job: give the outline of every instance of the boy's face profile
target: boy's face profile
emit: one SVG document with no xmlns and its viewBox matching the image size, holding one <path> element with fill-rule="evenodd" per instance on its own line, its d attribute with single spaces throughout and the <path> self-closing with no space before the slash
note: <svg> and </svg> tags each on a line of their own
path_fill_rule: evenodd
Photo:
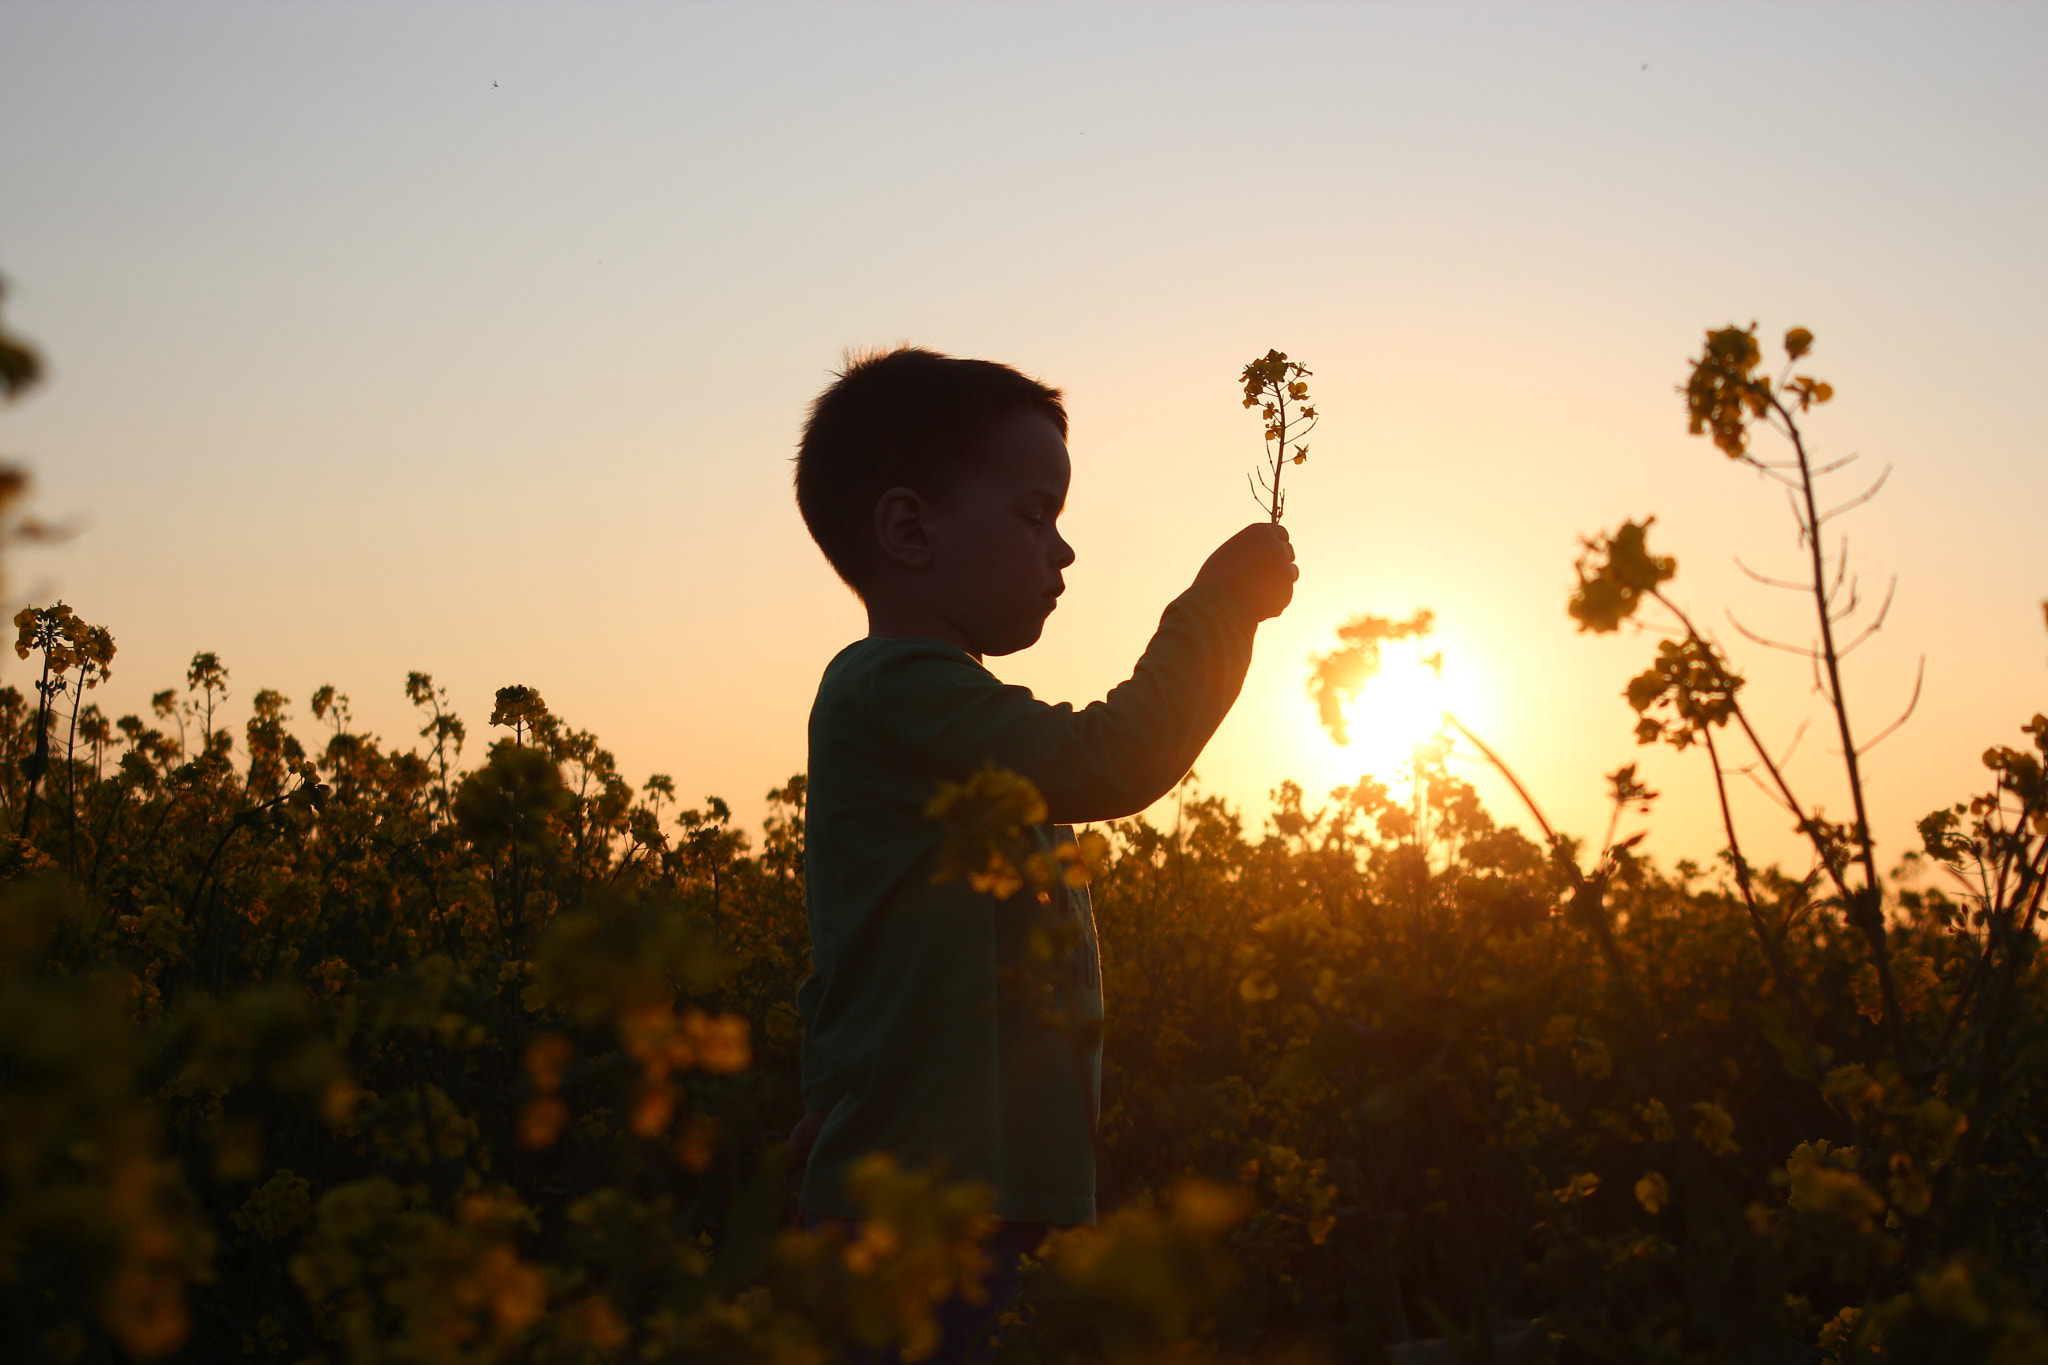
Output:
<svg viewBox="0 0 2048 1365">
<path fill-rule="evenodd" d="M 909 489 L 891 489 L 876 504 L 876 529 L 889 570 L 870 595 L 870 614 L 877 634 L 923 634 L 950 641 L 978 657 L 1013 653 L 1036 643 L 1064 585 L 1062 572 L 1076 557 L 1056 528 L 1070 484 L 1071 464 L 1059 427 L 1041 413 L 1021 410 L 1000 422 L 947 496 L 933 501 Z"/>
</svg>

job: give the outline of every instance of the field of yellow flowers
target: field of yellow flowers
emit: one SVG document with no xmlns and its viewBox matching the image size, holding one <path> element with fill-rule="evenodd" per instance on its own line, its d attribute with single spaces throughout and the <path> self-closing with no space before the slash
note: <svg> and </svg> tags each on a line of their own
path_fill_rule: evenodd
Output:
<svg viewBox="0 0 2048 1365">
<path fill-rule="evenodd" d="M 976 1275 L 983 1194 L 876 1160 L 860 1176 L 877 1216 L 855 1245 L 792 1230 L 794 1183 L 780 1139 L 798 1114 L 796 985 L 806 970 L 803 778 L 776 788 L 762 829 L 742 831 L 719 800 L 686 809 L 666 776 L 632 789 L 604 747 L 522 686 L 498 692 L 483 745 L 429 676 L 405 678 L 420 735 L 392 745 L 354 729 L 345 697 L 247 692 L 207 653 L 142 716 L 107 717 L 93 701 L 119 659 L 111 632 L 56 604 L 18 617 L 18 681 L 0 701 L 0 1354 L 11 1360 L 435 1362 L 697 1360 L 815 1363 L 931 1340 L 931 1306 Z M 1496 823 L 1469 786 L 1427 761 L 1403 791 L 1368 782 L 1314 802 L 1287 786 L 1262 829 L 1189 787 L 1170 822 L 1120 821 L 1086 843 L 1110 1008 L 1100 1146 L 1104 1223 L 1049 1244 L 997 1346 L 1000 1360 L 2048 1361 L 2048 985 L 2036 953 L 2048 843 L 2048 722 L 2036 716 L 2013 747 L 1988 752 L 1986 791 L 1928 817 L 1923 862 L 1955 870 L 1950 893 L 1879 880 L 1857 830 L 1810 819 L 1814 869 L 1654 867 L 1622 845 L 1540 844 Z M 1740 682 L 1710 644 L 1681 630 L 1631 691 L 1651 742 L 1734 744 Z M 1597 629 L 1652 601 L 1673 570 L 1632 526 L 1589 543 L 1573 614 Z M 1754 387 L 1752 354 L 1711 333 L 1693 403 L 1719 444 L 1799 390 Z M 980 812 L 977 858 L 1002 858 L 1003 825 Z M 1614 776 L 1617 807 L 1641 799 L 1627 769 Z"/>
</svg>

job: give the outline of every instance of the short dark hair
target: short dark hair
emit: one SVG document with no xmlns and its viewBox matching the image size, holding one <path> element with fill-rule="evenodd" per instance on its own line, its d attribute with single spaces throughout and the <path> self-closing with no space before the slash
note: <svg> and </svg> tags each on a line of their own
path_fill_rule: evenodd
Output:
<svg viewBox="0 0 2048 1365">
<path fill-rule="evenodd" d="M 879 497 L 891 487 L 907 487 L 935 500 L 944 500 L 1000 421 L 1020 411 L 1041 413 L 1066 436 L 1068 425 L 1061 392 L 998 362 L 950 357 L 923 348 L 907 347 L 855 355 L 811 407 L 796 456 L 795 489 L 799 509 L 809 531 L 839 576 L 858 593 L 875 561 L 872 515 Z"/>
</svg>

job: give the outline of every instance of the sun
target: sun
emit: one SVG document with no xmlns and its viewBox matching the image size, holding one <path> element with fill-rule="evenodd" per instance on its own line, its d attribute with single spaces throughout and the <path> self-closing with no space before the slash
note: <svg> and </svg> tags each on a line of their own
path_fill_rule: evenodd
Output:
<svg viewBox="0 0 2048 1365">
<path fill-rule="evenodd" d="M 1296 768 L 1304 791 L 1334 792 L 1370 778 L 1404 794 L 1412 777 L 1418 747 L 1442 748 L 1452 767 L 1463 771 L 1475 757 L 1462 737 L 1453 745 L 1446 714 L 1490 734 L 1496 707 L 1486 668 L 1484 642 L 1463 638 L 1451 629 L 1438 628 L 1406 638 L 1376 640 L 1377 667 L 1360 681 L 1355 671 L 1341 677 L 1338 693 L 1347 742 L 1339 743 L 1318 717 L 1319 688 L 1310 687 L 1310 705 L 1292 708 L 1288 723 Z M 1310 656 L 1318 677 L 1322 656 Z"/>
<path fill-rule="evenodd" d="M 1381 666 L 1344 705 L 1350 743 L 1339 747 L 1338 762 L 1389 783 L 1409 769 L 1418 747 L 1436 744 L 1445 731 L 1444 713 L 1461 711 L 1464 699 L 1455 671 L 1447 669 L 1440 648 L 1427 640 L 1390 642 L 1382 646 Z"/>
</svg>

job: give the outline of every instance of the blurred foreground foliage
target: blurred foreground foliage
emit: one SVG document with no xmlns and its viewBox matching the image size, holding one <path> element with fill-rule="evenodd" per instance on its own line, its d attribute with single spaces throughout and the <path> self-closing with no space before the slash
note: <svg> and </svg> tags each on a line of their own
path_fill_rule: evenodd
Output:
<svg viewBox="0 0 2048 1365">
<path fill-rule="evenodd" d="M 321 743 L 294 739 L 282 697 L 259 691 L 239 736 L 221 727 L 230 674 L 209 655 L 144 718 L 105 719 L 78 683 L 92 676 L 63 632 L 102 640 L 54 609 L 24 619 L 61 661 L 32 698 L 0 689 L 0 806 L 16 838 L 0 918 L 0 1322 L 12 1359 L 829 1360 L 848 1348 L 928 1339 L 931 1306 L 973 1275 L 986 1200 L 880 1164 L 865 1175 L 887 1230 L 850 1245 L 794 1232 L 779 1135 L 797 1114 L 795 987 L 805 968 L 802 779 L 776 790 L 758 842 L 716 801 L 678 812 L 665 778 L 631 791 L 604 750 L 522 688 L 499 694 L 507 738 L 462 772 L 463 725 L 427 677 L 410 679 L 426 743 L 395 750 L 351 729 L 344 699 L 320 693 Z M 2043 981 L 2031 955 L 2012 972 L 1995 1075 L 1897 1073 L 1864 940 L 1816 878 L 1758 871 L 1755 888 L 1810 1012 L 1795 1026 L 1732 888 L 1690 864 L 1666 874 L 1618 849 L 1602 901 L 1626 984 L 1546 851 L 1489 818 L 1466 783 L 1429 764 L 1402 798 L 1369 781 L 1312 809 L 1291 785 L 1256 834 L 1224 802 L 1188 791 L 1171 826 L 1122 821 L 1089 847 L 1111 1009 L 1102 1146 L 1105 1224 L 1051 1245 L 1003 1350 L 1019 1362 L 1195 1353 L 1376 1359 L 1384 1344 L 1437 1334 L 1477 1349 L 1503 1319 L 1539 1319 L 1536 1348 L 1575 1359 L 1706 1360 L 1800 1342 L 1842 1359 L 1924 1338 L 1947 1359 L 2037 1359 L 2048 1344 L 2033 1306 L 2048 1282 Z M 1895 886 L 1886 934 L 1910 1027 L 1930 1040 L 1978 967 L 1983 918 L 1961 895 Z M 2024 777 L 2039 828 L 2038 758 L 1998 749 L 1998 773 Z"/>
<path fill-rule="evenodd" d="M 0 1348 L 8 1359 L 396 1362 L 823 1361 L 931 1346 L 933 1305 L 978 1276 L 986 1195 L 874 1159 L 858 1177 L 875 1214 L 853 1241 L 796 1231 L 783 1134 L 798 1114 L 796 985 L 806 969 L 803 779 L 778 787 L 756 837 L 716 798 L 686 809 L 666 776 L 631 788 L 608 752 L 523 686 L 499 691 L 489 721 L 506 733 L 466 768 L 467 726 L 429 676 L 407 678 L 420 738 L 395 746 L 354 729 L 346 698 L 322 687 L 299 722 L 275 691 L 236 700 L 224 661 L 206 653 L 142 715 L 106 716 L 94 699 L 117 659 L 113 635 L 59 604 L 17 618 L 26 681 L 0 694 Z M 1110 1009 L 1100 1138 L 1104 1223 L 1053 1238 L 1003 1324 L 999 1358 L 1028 1365 L 1094 1360 L 2048 1361 L 2047 987 L 2036 952 L 2048 819 L 2043 720 L 1986 754 L 1988 791 L 1937 812 L 1886 888 L 1850 884 L 1858 833 L 1801 816 L 1823 854 L 1806 876 L 1728 862 L 1660 871 L 1609 835 L 1588 873 L 1573 840 L 1543 847 L 1494 821 L 1468 785 L 1425 756 L 1405 792 L 1367 781 L 1313 804 L 1289 784 L 1262 830 L 1188 787 L 1171 822 L 1118 821 L 1057 869 L 1011 865 L 1002 845 L 1032 796 L 991 777 L 944 804 L 963 873 L 1010 892 L 1050 875 L 1092 877 Z M 1712 738 L 1740 683 L 1691 635 L 1630 690 L 1650 742 Z M 1585 614 L 1617 621 L 1672 577 L 1631 524 L 1581 574 Z M 1756 392 L 1696 384 L 1693 399 L 1726 451 Z M 1613 779 L 1617 816 L 1648 800 L 1628 768 Z"/>
</svg>

